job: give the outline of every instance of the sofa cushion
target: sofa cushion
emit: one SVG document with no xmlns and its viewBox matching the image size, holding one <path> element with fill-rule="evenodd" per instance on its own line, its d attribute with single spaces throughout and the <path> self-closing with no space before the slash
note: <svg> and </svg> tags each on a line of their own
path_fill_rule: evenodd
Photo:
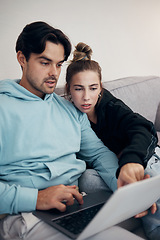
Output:
<svg viewBox="0 0 160 240">
<path fill-rule="evenodd" d="M 155 124 L 155 127 L 158 132 L 159 140 L 159 144 L 160 142 L 160 94 L 159 96 L 160 90 L 160 77 L 154 76 L 141 77 L 137 76 L 132 76 L 134 77 L 130 77 L 118 79 L 110 81 L 103 82 L 103 87 L 109 90 L 112 94 L 126 103 L 133 111 L 138 113 L 142 115 Z M 64 87 L 57 87 L 54 91 L 59 95 L 64 96 Z"/>
<path fill-rule="evenodd" d="M 63 97 L 65 92 L 64 87 L 56 87 L 54 92 L 59 95 Z"/>
<path fill-rule="evenodd" d="M 142 115 L 154 123 L 155 121 L 157 109 L 158 105 L 160 101 L 160 77 L 152 76 L 145 77 L 141 77 L 135 76 L 137 77 L 129 77 L 115 80 L 106 82 L 103 82 L 103 86 L 107 89 L 115 96 L 125 102 L 133 111 L 138 113 Z"/>
</svg>

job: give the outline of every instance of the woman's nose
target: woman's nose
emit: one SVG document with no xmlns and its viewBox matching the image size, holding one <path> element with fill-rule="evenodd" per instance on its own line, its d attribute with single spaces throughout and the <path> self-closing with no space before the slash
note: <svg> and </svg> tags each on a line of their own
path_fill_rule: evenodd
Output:
<svg viewBox="0 0 160 240">
<path fill-rule="evenodd" d="M 85 101 L 89 100 L 89 94 L 87 90 L 86 92 L 85 90 L 84 95 L 83 97 Z"/>
</svg>

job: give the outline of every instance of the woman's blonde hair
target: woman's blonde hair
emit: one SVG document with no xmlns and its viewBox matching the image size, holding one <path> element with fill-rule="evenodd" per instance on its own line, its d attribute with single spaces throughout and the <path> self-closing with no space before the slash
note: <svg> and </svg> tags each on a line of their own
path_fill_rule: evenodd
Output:
<svg viewBox="0 0 160 240">
<path fill-rule="evenodd" d="M 79 42 L 75 48 L 75 50 L 73 54 L 73 58 L 72 62 L 84 60 L 91 60 L 92 50 L 87 44 L 80 42 L 80 44 Z"/>
<path fill-rule="evenodd" d="M 78 73 L 81 72 L 89 70 L 93 71 L 97 73 L 99 77 L 100 83 L 101 84 L 102 77 L 101 74 L 101 68 L 97 62 L 93 60 L 91 60 L 92 50 L 90 46 L 82 42 L 81 42 L 77 44 L 73 53 L 73 59 L 72 59 L 70 64 L 67 68 L 66 73 L 66 89 L 65 89 L 67 97 L 69 98 L 70 94 L 70 84 L 73 76 Z"/>
</svg>

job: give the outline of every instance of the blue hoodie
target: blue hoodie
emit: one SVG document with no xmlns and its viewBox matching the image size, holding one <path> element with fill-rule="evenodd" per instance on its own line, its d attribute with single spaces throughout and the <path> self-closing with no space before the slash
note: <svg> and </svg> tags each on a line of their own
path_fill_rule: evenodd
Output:
<svg viewBox="0 0 160 240">
<path fill-rule="evenodd" d="M 27 212 L 35 210 L 36 206 L 38 190 L 46 188 L 50 186 L 62 184 L 68 185 L 77 184 L 79 178 L 86 168 L 86 162 L 92 167 L 96 169 L 107 184 L 113 191 L 117 188 L 115 173 L 118 167 L 118 161 L 116 156 L 109 149 L 105 147 L 92 130 L 86 115 L 77 110 L 72 104 L 54 93 L 46 95 L 44 100 L 33 94 L 18 84 L 19 80 L 4 80 L 0 82 L 0 214 L 5 213 L 14 214 L 12 213 Z"/>
</svg>

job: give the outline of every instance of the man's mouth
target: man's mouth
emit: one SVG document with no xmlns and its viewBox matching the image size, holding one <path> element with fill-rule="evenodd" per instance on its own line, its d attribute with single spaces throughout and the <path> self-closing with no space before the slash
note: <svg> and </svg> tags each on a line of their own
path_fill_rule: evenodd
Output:
<svg viewBox="0 0 160 240">
<path fill-rule="evenodd" d="M 56 86 L 56 80 L 49 80 L 44 83 L 48 84 L 46 85 L 51 88 Z"/>
</svg>

